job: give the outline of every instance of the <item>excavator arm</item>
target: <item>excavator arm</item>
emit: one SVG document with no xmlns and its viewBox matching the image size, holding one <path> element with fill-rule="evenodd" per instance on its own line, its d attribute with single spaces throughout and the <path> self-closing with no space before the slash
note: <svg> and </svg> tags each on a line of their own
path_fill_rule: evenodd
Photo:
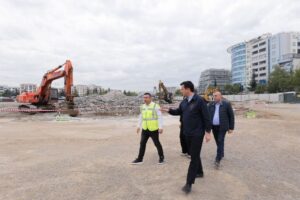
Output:
<svg viewBox="0 0 300 200">
<path fill-rule="evenodd" d="M 161 80 L 159 82 L 159 99 L 162 100 L 166 101 L 168 103 L 172 103 L 173 101 L 172 96 L 173 98 L 172 93 L 169 93 L 167 89 Z"/>
<path fill-rule="evenodd" d="M 73 68 L 71 62 L 72 61 L 67 60 L 64 64 L 57 67 L 52 70 L 48 71 L 43 77 L 41 84 L 36 93 L 38 98 L 38 102 L 35 103 L 40 104 L 47 104 L 49 100 L 50 94 L 51 83 L 55 80 L 64 77 L 64 88 L 66 96 L 66 101 L 71 102 L 73 102 L 73 98 L 71 90 L 73 85 Z M 65 69 L 61 70 L 60 70 L 63 66 L 64 68 Z"/>
</svg>

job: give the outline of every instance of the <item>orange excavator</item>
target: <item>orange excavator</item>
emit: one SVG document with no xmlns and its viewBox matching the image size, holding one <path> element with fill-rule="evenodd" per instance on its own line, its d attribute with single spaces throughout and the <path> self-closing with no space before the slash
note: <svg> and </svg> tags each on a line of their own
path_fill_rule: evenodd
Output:
<svg viewBox="0 0 300 200">
<path fill-rule="evenodd" d="M 17 102 L 22 103 L 19 107 L 20 110 L 28 109 L 33 108 L 30 106 L 34 106 L 37 108 L 47 109 L 51 109 L 55 108 L 51 101 L 51 90 L 52 92 L 51 85 L 52 81 L 60 78 L 64 78 L 64 84 L 65 102 L 64 106 L 62 110 L 67 113 L 71 116 L 77 116 L 79 111 L 74 110 L 74 103 L 72 94 L 73 78 L 73 67 L 71 61 L 67 60 L 65 63 L 51 70 L 44 74 L 42 81 L 36 92 L 24 92 L 17 97 Z M 61 71 L 60 69 L 64 67 Z"/>
</svg>

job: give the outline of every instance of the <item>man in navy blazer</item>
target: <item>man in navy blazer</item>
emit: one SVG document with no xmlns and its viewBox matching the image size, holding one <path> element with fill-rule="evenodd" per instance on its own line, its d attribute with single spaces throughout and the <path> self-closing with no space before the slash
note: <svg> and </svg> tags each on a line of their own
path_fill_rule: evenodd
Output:
<svg viewBox="0 0 300 200">
<path fill-rule="evenodd" d="M 181 116 L 182 129 L 188 149 L 188 153 L 190 153 L 191 159 L 187 175 L 186 183 L 182 189 L 185 193 L 191 192 L 192 186 L 194 183 L 196 178 L 201 178 L 204 176 L 202 164 L 200 156 L 204 136 L 207 143 L 210 139 L 211 126 L 210 117 L 207 105 L 203 98 L 197 95 L 194 91 L 194 84 L 190 81 L 185 81 L 180 84 L 181 86 L 181 94 L 185 97 L 177 109 L 166 109 L 162 108 L 161 110 L 168 113 L 172 115 L 177 115 Z"/>
<path fill-rule="evenodd" d="M 219 167 L 220 163 L 220 162 L 224 156 L 224 143 L 227 130 L 229 134 L 233 133 L 235 121 L 234 114 L 231 104 L 227 101 L 222 98 L 222 95 L 220 91 L 215 91 L 213 94 L 214 101 L 210 103 L 209 102 L 208 108 L 210 115 L 212 126 L 213 134 L 216 142 L 217 148 L 217 153 L 216 157 L 215 162 L 216 167 Z"/>
</svg>

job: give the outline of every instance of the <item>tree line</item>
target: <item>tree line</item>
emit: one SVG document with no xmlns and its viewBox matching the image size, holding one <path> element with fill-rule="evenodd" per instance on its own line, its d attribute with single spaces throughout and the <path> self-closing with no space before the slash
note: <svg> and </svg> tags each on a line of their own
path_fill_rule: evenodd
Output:
<svg viewBox="0 0 300 200">
<path fill-rule="evenodd" d="M 261 84 L 256 82 L 255 80 L 255 76 L 253 73 L 252 79 L 248 88 L 247 89 L 252 92 L 259 94 L 264 93 L 273 93 L 284 92 L 293 91 L 300 92 L 300 69 L 293 71 L 287 71 L 284 69 L 278 66 L 276 66 L 274 70 L 270 75 L 269 80 L 266 84 Z M 245 89 L 242 85 L 238 84 L 229 84 L 224 86 L 224 91 L 222 91 L 226 94 L 237 94 L 244 91 Z"/>
</svg>

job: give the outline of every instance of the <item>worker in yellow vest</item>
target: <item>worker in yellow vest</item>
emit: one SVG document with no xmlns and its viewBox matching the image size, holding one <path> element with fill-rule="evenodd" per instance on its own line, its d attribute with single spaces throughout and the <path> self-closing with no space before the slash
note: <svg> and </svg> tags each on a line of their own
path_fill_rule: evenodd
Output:
<svg viewBox="0 0 300 200">
<path fill-rule="evenodd" d="M 162 115 L 160 110 L 160 106 L 154 102 L 152 102 L 152 98 L 150 93 L 145 93 L 143 97 L 144 103 L 141 107 L 141 112 L 139 116 L 139 120 L 137 130 L 137 134 L 139 134 L 142 128 L 141 138 L 140 145 L 139 153 L 138 157 L 130 164 L 142 164 L 143 162 L 143 158 L 145 153 L 147 141 L 148 141 L 149 137 L 151 137 L 156 147 L 158 152 L 159 158 L 158 164 L 163 164 L 164 162 L 164 156 L 162 146 L 159 140 L 159 134 L 163 134 L 162 123 Z"/>
</svg>

